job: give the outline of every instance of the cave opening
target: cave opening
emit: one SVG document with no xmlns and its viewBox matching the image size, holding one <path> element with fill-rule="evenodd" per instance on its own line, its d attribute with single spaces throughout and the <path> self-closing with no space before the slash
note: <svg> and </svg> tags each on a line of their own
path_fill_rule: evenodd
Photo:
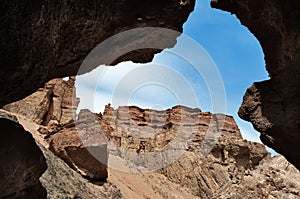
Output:
<svg viewBox="0 0 300 199">
<path fill-rule="evenodd" d="M 152 62 L 147 64 L 139 64 L 129 61 L 121 63 L 115 66 L 102 66 L 91 72 L 77 77 L 76 85 L 77 89 L 77 94 L 81 101 L 79 105 L 78 110 L 86 108 L 97 113 L 103 112 L 105 106 L 109 103 L 115 108 L 126 105 L 135 105 L 144 108 L 148 108 L 158 110 L 166 109 L 179 104 L 191 107 L 198 107 L 203 111 L 212 111 L 212 103 L 211 94 L 205 79 L 200 75 L 196 75 L 189 62 L 180 57 L 168 50 L 164 50 L 160 53 L 156 54 Z M 210 7 L 210 0 L 204 1 L 196 1 L 195 9 L 190 15 L 183 27 L 183 34 L 191 38 L 201 45 L 218 69 L 223 81 L 226 94 L 226 108 L 222 113 L 233 116 L 245 139 L 257 142 L 261 142 L 259 138 L 259 133 L 255 131 L 250 123 L 244 121 L 238 117 L 237 113 L 242 101 L 242 97 L 249 86 L 254 82 L 260 81 L 268 79 L 268 74 L 265 69 L 264 54 L 258 41 L 247 28 L 240 24 L 239 20 L 233 15 Z M 148 68 L 154 65 L 166 65 L 181 75 L 191 87 L 196 97 L 196 100 L 178 100 L 176 93 L 162 82 L 158 82 L 146 83 L 142 81 L 140 85 L 133 85 L 134 80 L 154 76 L 158 73 L 163 73 L 167 79 L 180 90 L 185 88 L 180 85 L 175 78 L 170 78 L 168 74 L 160 71 L 156 71 L 151 74 L 145 71 L 141 72 L 140 68 Z M 115 89 L 120 83 L 124 87 L 122 92 L 126 93 L 126 89 L 131 92 L 130 97 L 122 100 L 115 100 L 112 104 L 112 99 L 116 97 Z M 91 88 L 90 84 L 99 84 L 94 92 L 94 104 L 90 103 L 91 98 L 86 92 Z M 192 53 L 197 53 L 184 44 L 179 37 L 176 46 Z M 96 74 L 99 68 L 105 68 L 100 78 Z M 140 75 L 134 73 L 135 70 L 140 70 Z M 117 97 L 122 98 L 122 94 L 119 93 Z M 275 154 L 274 150 L 268 149 L 273 154 Z M 129 76 L 125 82 L 126 76 Z"/>
<path fill-rule="evenodd" d="M 15 13 L 3 25 L 11 28 L 9 37 L 3 37 L 4 48 L 17 44 L 8 40 L 22 41 L 25 50 L 15 52 L 19 56 L 24 53 L 23 58 L 11 72 L 16 72 L 14 78 L 4 73 L 8 78 L 2 94 L 8 94 L 1 105 L 20 99 L 38 88 L 36 92 L 26 98 L 4 106 L 0 113 L 1 117 L 20 123 L 32 141 L 31 146 L 35 146 L 34 138 L 47 160 L 48 169 L 40 179 L 48 195 L 57 194 L 68 195 L 76 190 L 72 197 L 93 198 L 85 195 L 100 187 L 99 194 L 110 192 L 119 198 L 125 193 L 123 184 L 134 193 L 141 194 L 140 185 L 147 185 L 152 182 L 158 185 L 145 188 L 163 196 L 176 190 L 185 194 L 191 191 L 191 196 L 219 197 L 223 195 L 240 194 L 246 197 L 265 195 L 292 194 L 299 196 L 296 170 L 280 155 L 271 158 L 264 145 L 259 143 L 258 134 L 249 123 L 242 121 L 237 115 L 253 124 L 261 133 L 262 142 L 282 154 L 299 168 L 297 153 L 297 128 L 299 124 L 297 114 L 298 87 L 293 85 L 297 77 L 298 27 L 294 20 L 300 16 L 289 8 L 299 8 L 297 3 L 234 1 L 211 0 L 211 7 L 236 13 L 237 17 L 210 7 L 210 0 L 198 0 L 193 14 L 194 0 L 179 1 L 175 0 L 172 4 L 153 1 L 147 6 L 137 6 L 131 11 L 132 6 L 124 6 L 127 1 L 105 3 L 92 12 L 89 6 L 82 7 L 81 3 L 59 5 L 66 14 L 49 23 L 54 25 L 63 23 L 57 31 L 32 28 L 37 27 L 48 27 L 47 16 L 59 13 L 60 9 L 52 9 L 46 12 L 47 6 L 36 6 L 33 16 L 25 6 L 15 7 L 8 3 L 1 4 L 1 9 L 9 6 L 8 11 L 26 9 L 26 18 Z M 95 64 L 75 77 L 75 73 L 85 57 L 95 44 L 128 30 L 150 27 L 153 23 L 155 27 L 168 27 L 184 33 L 170 39 L 168 44 L 160 48 L 150 46 L 122 54 L 123 46 L 119 43 L 120 54 L 116 49 L 110 51 L 120 56 L 113 61 L 102 60 L 104 65 Z M 60 33 L 39 46 L 41 40 L 33 38 L 26 28 L 18 35 L 19 24 L 30 24 L 33 33 Z M 127 176 L 129 180 L 123 181 L 122 170 L 131 174 L 141 173 L 147 180 L 145 184 L 141 176 Z M 104 20 L 94 17 L 98 9 L 104 14 Z M 28 180 L 32 176 L 26 174 L 23 180 L 28 186 L 32 190 Z M 12 141 L 4 142 L 3 151 L 10 145 L 16 144 Z M 163 175 L 165 180 L 157 182 L 155 174 Z M 11 127 L 2 135 L 10 138 Z M 256 38 L 240 23 L 238 19 L 255 34 Z M 35 24 L 37 12 L 41 14 L 40 20 Z M 134 44 L 135 36 L 125 38 Z M 282 186 L 277 186 L 274 180 L 279 179 Z M 162 34 L 158 42 L 165 43 Z M 3 170 L 7 175 L 11 179 L 11 172 Z M 12 54 L 17 49 L 13 48 L 7 52 Z M 38 45 L 38 50 L 27 50 Z M 265 63 L 270 76 L 271 80 L 264 68 Z M 191 62 L 191 57 L 201 62 Z M 175 182 L 175 189 L 168 185 Z M 272 155 L 277 154 L 272 150 L 268 149 Z M 88 188 L 92 184 L 101 186 Z M 199 50 L 191 43 L 197 43 Z M 195 198 L 188 195 L 183 198 Z M 107 190 L 108 186 L 116 189 Z M 265 53 L 265 61 L 261 46 Z M 254 82 L 258 82 L 246 90 Z M 62 162 L 56 156 L 63 160 L 67 165 Z M 21 71 L 17 66 L 23 66 Z M 84 190 L 82 184 L 87 185 Z"/>
</svg>

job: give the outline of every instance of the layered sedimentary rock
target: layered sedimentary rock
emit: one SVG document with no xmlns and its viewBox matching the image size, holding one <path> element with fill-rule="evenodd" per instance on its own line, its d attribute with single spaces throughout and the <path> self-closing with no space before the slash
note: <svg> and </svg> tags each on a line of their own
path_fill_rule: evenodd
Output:
<svg viewBox="0 0 300 199">
<path fill-rule="evenodd" d="M 60 157 L 72 168 L 77 171 L 83 176 L 90 179 L 102 181 L 105 181 L 107 177 L 107 169 L 106 165 L 108 156 L 107 151 L 107 144 L 105 139 L 99 140 L 93 140 L 95 143 L 87 144 L 86 139 L 88 139 L 91 132 L 89 126 L 93 126 L 94 121 L 83 113 L 79 114 L 79 120 L 75 122 L 76 111 L 79 101 L 76 97 L 75 78 L 70 76 L 68 80 L 58 79 L 54 79 L 46 83 L 44 87 L 31 95 L 19 101 L 4 106 L 3 109 L 17 115 L 24 117 L 28 120 L 38 125 L 35 130 L 40 134 L 40 136 L 36 135 L 37 138 L 45 138 L 43 145 L 51 150 Z M 99 151 L 99 156 L 102 158 L 97 159 L 90 155 L 89 150 Z M 81 132 L 76 129 L 81 127 Z M 84 131 L 87 127 L 90 131 Z M 85 146 L 83 143 L 82 139 L 84 139 Z M 94 131 L 98 132 L 96 128 Z"/>
<path fill-rule="evenodd" d="M 193 9 L 195 0 L 180 1 L 176 0 L 155 1 L 149 0 L 142 1 L 138 0 L 113 0 L 81 1 L 40 1 L 33 3 L 30 1 L 4 0 L 0 2 L 0 63 L 1 67 L 0 74 L 0 107 L 8 103 L 22 99 L 32 93 L 46 82 L 54 78 L 75 75 L 82 62 L 89 52 L 100 43 L 112 36 L 125 30 L 141 27 L 162 27 L 182 31 L 182 26 Z M 150 49 L 138 49 L 133 53 L 125 55 L 114 64 L 123 60 L 130 60 L 140 62 L 146 62 L 151 61 L 153 54 L 160 50 Z M 168 35 L 163 46 L 165 48 L 174 46 L 177 35 Z M 140 42 L 145 42 L 150 39 L 149 38 L 141 38 Z M 95 68 L 101 64 L 110 64 L 103 62 L 93 67 Z"/>
<path fill-rule="evenodd" d="M 300 72 L 299 68 L 300 62 L 300 28 L 299 24 L 300 16 L 300 2 L 295 0 L 282 1 L 278 0 L 262 0 L 264 1 L 244 0 L 235 1 L 229 0 L 211 0 L 212 7 L 221 9 L 235 14 L 240 21 L 245 26 L 251 31 L 261 44 L 265 56 L 266 68 L 269 72 L 270 80 L 254 83 L 245 93 L 243 103 L 239 111 L 239 115 L 241 118 L 251 122 L 256 130 L 261 131 L 261 139 L 263 143 L 282 154 L 300 170 L 300 149 L 299 145 L 300 139 L 300 116 L 299 112 L 300 106 Z"/>
<path fill-rule="evenodd" d="M 46 83 L 44 87 L 39 89 L 31 95 L 21 100 L 14 103 L 9 104 L 3 107 L 3 109 L 8 111 L 14 113 L 25 116 L 29 120 L 37 124 L 41 125 L 40 132 L 45 134 L 57 132 L 62 126 L 74 122 L 75 116 L 75 112 L 79 102 L 79 99 L 76 98 L 75 77 L 70 77 L 66 81 L 62 79 L 54 79 Z M 48 127 L 43 129 L 43 126 Z"/>
<path fill-rule="evenodd" d="M 6 115 L 2 113 L 0 117 L 1 132 L 0 135 L 0 160 L 1 164 L 0 171 L 0 198 L 46 198 L 47 194 L 46 189 L 42 185 L 39 179 L 47 168 L 46 161 L 41 151 L 35 142 L 31 134 L 25 131 L 14 116 Z"/>
<path fill-rule="evenodd" d="M 217 115 L 195 109 L 179 106 L 163 111 L 152 110 L 135 107 L 120 107 L 115 110 L 109 106 L 107 106 L 100 121 L 102 129 L 112 144 L 117 147 L 110 148 L 111 155 L 116 155 L 132 163 L 136 166 L 137 170 L 143 171 L 143 167 L 150 171 L 158 168 L 158 173 L 166 176 L 169 181 L 184 187 L 193 195 L 203 198 L 223 198 L 234 197 L 259 198 L 272 196 L 275 197 L 287 197 L 296 198 L 300 196 L 299 190 L 300 186 L 298 181 L 300 174 L 295 168 L 280 156 L 271 158 L 270 155 L 262 144 L 250 142 L 243 139 L 239 130 L 233 118 L 229 116 Z M 162 155 L 165 155 L 162 149 L 170 150 L 162 159 L 169 162 L 165 164 L 157 163 Z M 295 175 L 297 180 L 289 178 Z M 206 155 L 206 148 L 210 148 Z M 156 152 L 158 154 L 146 155 Z M 219 131 L 220 135 L 215 136 Z M 118 148 L 118 153 L 114 150 Z M 176 156 L 179 152 L 181 156 Z"/>
<path fill-rule="evenodd" d="M 64 125 L 55 122 L 51 127 L 35 123 L 22 111 L 15 113 L 22 125 L 29 127 L 37 125 L 31 132 L 35 135 L 40 134 L 44 140 L 40 142 L 68 164 L 67 165 L 58 160 L 49 150 L 42 148 L 48 160 L 48 170 L 42 179 L 43 184 L 51 194 L 50 198 L 57 196 L 79 196 L 93 198 L 101 197 L 130 198 L 140 197 L 153 198 L 228 198 L 240 197 L 257 198 L 277 197 L 284 198 L 300 198 L 300 172 L 281 156 L 271 157 L 262 144 L 250 142 L 243 139 L 238 127 L 231 116 L 203 112 L 199 109 L 180 106 L 176 106 L 166 110 L 159 110 L 144 109 L 134 106 L 122 106 L 116 109 L 107 104 L 103 113 L 96 114 L 86 110 L 80 110 L 76 121 L 72 120 Z M 83 176 L 92 180 L 108 181 L 104 187 L 95 186 L 89 183 L 73 172 L 68 166 Z M 51 179 L 60 183 L 60 187 L 46 180 Z M 56 80 L 62 88 L 67 82 Z M 65 174 L 77 182 L 75 184 L 65 177 Z M 50 101 L 60 96 L 51 95 Z M 72 95 L 74 102 L 78 103 L 76 96 Z M 48 88 L 39 89 L 39 93 Z M 69 91 L 60 92 L 61 95 Z M 126 174 L 121 171 L 132 172 Z M 72 87 L 64 87 L 72 90 Z M 52 133 L 44 133 L 49 130 Z M 21 105 L 26 103 L 20 101 Z M 140 173 L 147 171 L 151 173 Z M 68 115 L 73 118 L 73 114 Z"/>
<path fill-rule="evenodd" d="M 187 190 L 186 197 L 216 198 L 239 197 L 257 198 L 268 197 L 296 198 L 300 196 L 299 171 L 289 163 L 281 156 L 271 157 L 262 144 L 250 142 L 243 139 L 237 126 L 232 117 L 218 114 L 216 115 L 196 109 L 180 106 L 176 106 L 171 109 L 161 111 L 124 106 L 114 109 L 107 105 L 103 114 L 94 114 L 87 110 L 81 111 L 78 118 L 77 130 L 83 129 L 90 134 L 82 136 L 84 144 L 100 143 L 105 134 L 108 144 L 109 158 L 118 160 L 117 165 L 124 164 L 126 168 L 116 167 L 113 162 L 108 161 L 108 166 L 114 169 L 119 169 L 136 173 L 147 171 L 153 171 L 149 174 L 130 174 L 124 179 L 131 179 L 130 175 L 138 175 L 134 179 L 150 182 L 152 191 L 159 193 L 159 197 L 153 195 L 149 198 L 156 198 L 175 197 L 176 194 L 169 194 L 158 187 L 164 187 L 171 190 L 178 185 Z M 67 135 L 65 140 L 67 140 L 69 128 L 50 136 L 50 138 L 61 133 Z M 111 175 L 122 175 L 114 178 L 119 180 L 123 174 L 112 171 Z M 208 147 L 210 151 L 206 155 L 205 151 Z M 66 142 L 64 146 L 58 146 L 62 148 L 67 148 Z M 126 192 L 120 187 L 121 193 Z M 163 153 L 167 149 L 170 153 Z M 214 136 L 219 132 L 219 136 Z M 170 161 L 162 163 L 161 161 Z"/>
<path fill-rule="evenodd" d="M 27 1 L 10 1 L 6 0 L 0 2 L 0 58 L 1 62 L 0 81 L 0 106 L 21 99 L 39 88 L 48 80 L 52 78 L 72 75 L 76 74 L 79 65 L 91 49 L 112 35 L 131 28 L 151 26 L 167 27 L 176 30 L 182 30 L 182 25 L 193 8 L 194 4 L 193 0 L 181 1 L 174 0 L 162 1 L 148 1 L 129 0 L 73 2 L 63 1 L 58 2 L 42 1 L 34 3 Z M 285 156 L 299 168 L 299 148 L 296 144 L 300 141 L 299 134 L 299 72 L 298 68 L 299 62 L 299 11 L 300 3 L 295 0 L 284 1 L 276 0 L 251 1 L 247 0 L 236 1 L 230 0 L 212 0 L 212 6 L 235 14 L 240 20 L 257 38 L 261 44 L 265 54 L 266 66 L 272 80 L 254 84 L 246 93 L 243 104 L 239 112 L 240 116 L 244 119 L 252 122 L 255 128 L 262 133 L 261 137 L 263 142 Z M 146 49 L 127 54 L 116 60 L 115 63 L 125 60 L 132 60 L 140 62 L 150 61 L 154 53 L 159 51 L 152 49 Z M 166 47 L 174 45 L 174 37 L 172 41 Z"/>
<path fill-rule="evenodd" d="M 94 118 L 96 115 L 86 110 L 80 112 L 77 121 L 71 125 L 67 125 L 61 130 L 54 134 L 49 136 L 49 149 L 54 153 L 61 158 L 72 168 L 78 172 L 83 176 L 89 179 L 100 181 L 106 181 L 108 176 L 107 167 L 108 154 L 107 147 L 107 141 L 105 136 L 101 134 L 101 129 L 99 125 L 99 121 Z M 93 136 L 96 134 L 98 136 Z"/>
</svg>

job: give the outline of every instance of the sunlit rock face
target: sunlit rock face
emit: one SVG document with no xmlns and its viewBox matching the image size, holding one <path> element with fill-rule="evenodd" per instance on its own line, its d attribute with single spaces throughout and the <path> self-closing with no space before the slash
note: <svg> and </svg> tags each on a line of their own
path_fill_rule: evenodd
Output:
<svg viewBox="0 0 300 199">
<path fill-rule="evenodd" d="M 105 139 L 98 140 L 97 145 L 87 145 L 82 138 L 88 139 L 91 135 L 91 129 L 95 126 L 94 132 L 99 132 L 99 127 L 97 128 L 98 121 L 93 121 L 93 115 L 91 112 L 81 111 L 79 115 L 78 119 L 75 123 L 76 111 L 79 101 L 76 97 L 75 77 L 70 77 L 66 81 L 62 79 L 54 79 L 46 83 L 44 87 L 39 89 L 31 95 L 19 101 L 4 106 L 3 109 L 13 114 L 23 117 L 27 120 L 37 125 L 35 129 L 40 140 L 44 140 L 43 145 L 48 148 L 61 158 L 72 168 L 86 178 L 101 181 L 106 181 L 107 175 L 107 161 L 108 157 L 107 148 L 107 144 Z M 90 154 L 89 150 L 97 150 L 101 158 L 98 160 Z M 81 137 L 79 134 L 77 129 L 81 129 Z M 87 131 L 83 129 L 88 129 Z"/>
<path fill-rule="evenodd" d="M 110 196 L 129 198 L 140 195 L 141 183 L 147 190 L 147 197 L 154 198 L 178 197 L 183 198 L 232 198 L 242 196 L 248 198 L 263 198 L 267 197 L 296 198 L 300 196 L 300 172 L 281 156 L 271 157 L 262 144 L 247 141 L 243 139 L 240 131 L 232 117 L 221 114 L 215 114 L 204 112 L 197 108 L 190 108 L 182 106 L 176 106 L 166 110 L 157 110 L 145 109 L 134 106 L 122 106 L 115 109 L 107 104 L 103 113 L 97 114 L 85 109 L 79 112 L 77 119 L 71 114 L 66 115 L 66 120 L 57 120 L 50 125 L 44 120 L 38 123 L 33 114 L 29 115 L 25 112 L 31 104 L 36 104 L 36 110 L 43 109 L 44 103 L 39 105 L 40 97 L 34 97 L 49 90 L 48 84 L 28 97 L 32 103 L 25 103 L 25 99 L 6 106 L 15 111 L 14 107 L 18 107 L 18 112 L 0 111 L 0 115 L 5 114 L 9 118 L 17 117 L 20 123 L 30 130 L 33 135 L 40 144 L 48 163 L 48 169 L 41 179 L 42 183 L 49 193 L 48 197 L 62 197 L 75 195 L 92 198 L 106 198 Z M 75 109 L 79 100 L 70 92 L 74 89 L 74 77 L 66 81 L 56 79 L 51 81 L 51 92 L 62 91 L 50 96 L 49 101 L 53 102 L 55 98 L 60 99 L 64 96 L 67 101 L 71 99 L 76 103 L 72 106 L 67 106 L 70 110 Z M 44 118 L 56 118 L 50 102 Z M 90 180 L 105 182 L 105 186 L 101 187 L 93 185 L 85 180 L 81 176 Z M 61 184 L 49 182 L 47 178 Z M 174 191 L 170 192 L 169 190 L 180 190 L 180 194 Z M 33 113 L 40 114 L 39 110 Z M 207 147 L 207 153 L 203 153 Z M 137 174 L 145 171 L 149 172 Z"/>
<path fill-rule="evenodd" d="M 169 28 L 181 32 L 183 24 L 187 19 L 194 7 L 195 1 L 193 0 L 182 1 L 174 0 L 155 1 L 151 0 L 123 0 L 69 1 L 65 0 L 61 1 L 31 1 L 3 0 L 0 4 L 0 63 L 1 67 L 0 74 L 0 107 L 8 103 L 19 100 L 34 92 L 46 82 L 54 78 L 69 76 L 77 74 L 78 69 L 84 59 L 92 49 L 105 40 L 116 34 L 129 29 L 141 27 L 158 27 Z M 142 49 L 122 57 L 113 63 L 115 64 L 124 60 L 130 60 L 138 62 L 148 62 L 152 60 L 153 55 L 159 51 L 155 49 Z M 178 35 L 174 35 L 163 47 L 165 48 L 174 46 Z M 98 65 L 106 63 L 98 63 Z"/>
<path fill-rule="evenodd" d="M 267 145 L 283 155 L 300 170 L 300 148 L 299 144 L 300 140 L 300 116 L 299 112 L 300 106 L 300 72 L 299 68 L 300 62 L 300 28 L 299 24 L 300 14 L 300 2 L 295 0 L 282 1 L 278 0 L 261 0 L 263 1 L 245 0 L 234 1 L 228 0 L 213 0 L 211 3 L 212 7 L 221 9 L 235 14 L 242 24 L 248 28 L 255 36 L 261 44 L 265 57 L 266 67 L 270 76 L 270 80 L 255 83 L 247 90 L 242 104 L 239 111 L 239 116 L 244 119 L 251 122 L 256 130 L 261 131 L 261 140 Z"/>
<path fill-rule="evenodd" d="M 108 174 L 107 167 L 108 157 L 107 144 L 107 140 L 105 136 L 101 134 L 101 129 L 96 115 L 87 110 L 81 110 L 78 116 L 78 120 L 72 124 L 64 125 L 61 130 L 54 134 L 51 134 L 48 139 L 49 143 L 49 149 L 55 154 L 61 158 L 72 168 L 80 174 L 86 178 L 97 181 L 106 181 Z"/>
<path fill-rule="evenodd" d="M 62 79 L 54 79 L 46 83 L 43 88 L 39 88 L 36 92 L 29 96 L 23 99 L 13 103 L 6 105 L 1 109 L 3 109 L 12 113 L 25 116 L 29 120 L 35 123 L 43 126 L 47 126 L 50 131 L 49 133 L 57 131 L 59 128 L 69 123 L 74 122 L 75 116 L 75 112 L 79 103 L 79 99 L 76 96 L 75 77 L 68 77 L 70 78 L 66 81 Z"/>
<path fill-rule="evenodd" d="M 28 1 L 5 0 L 0 2 L 0 63 L 1 67 L 0 74 L 0 106 L 23 98 L 35 91 L 47 81 L 56 77 L 75 75 L 83 59 L 95 46 L 109 37 L 124 30 L 132 28 L 150 26 L 165 27 L 181 31 L 182 25 L 194 7 L 194 1 L 179 1 L 175 0 L 159 1 L 118 0 L 110 1 L 79 1 L 73 2 L 63 1 L 57 2 L 41 1 L 33 3 Z M 212 6 L 235 14 L 240 20 L 258 39 L 264 51 L 267 69 L 272 80 L 254 84 L 246 93 L 239 115 L 244 119 L 252 122 L 255 128 L 261 132 L 261 138 L 263 142 L 285 156 L 290 161 L 299 168 L 299 131 L 299 73 L 298 66 L 300 62 L 299 53 L 299 2 L 295 0 L 284 1 L 276 0 L 250 1 L 212 0 Z M 128 54 L 115 61 L 131 60 L 139 62 L 146 62 L 151 60 L 154 53 L 159 51 L 153 49 L 147 49 Z M 171 47 L 176 42 L 174 37 L 174 42 L 170 42 Z"/>
</svg>

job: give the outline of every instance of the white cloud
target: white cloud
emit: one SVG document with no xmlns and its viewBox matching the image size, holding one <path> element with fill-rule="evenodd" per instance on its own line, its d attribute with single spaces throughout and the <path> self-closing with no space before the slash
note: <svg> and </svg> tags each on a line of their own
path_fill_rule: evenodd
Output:
<svg viewBox="0 0 300 199">
<path fill-rule="evenodd" d="M 87 108 L 96 112 L 102 111 L 105 104 L 110 103 L 115 107 L 122 105 L 126 105 L 133 104 L 144 107 L 152 107 L 155 105 L 166 108 L 179 104 L 182 104 L 193 107 L 198 107 L 197 101 L 197 97 L 191 84 L 191 81 L 183 76 L 177 71 L 169 66 L 156 64 L 134 64 L 130 62 L 125 62 L 113 67 L 108 67 L 102 66 L 90 73 L 78 77 L 76 82 L 77 92 L 77 96 L 81 99 L 80 108 Z"/>
</svg>

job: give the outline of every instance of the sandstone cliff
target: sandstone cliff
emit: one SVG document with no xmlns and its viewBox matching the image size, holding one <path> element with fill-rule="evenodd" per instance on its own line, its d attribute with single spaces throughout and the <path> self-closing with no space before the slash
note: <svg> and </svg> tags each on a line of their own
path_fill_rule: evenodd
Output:
<svg viewBox="0 0 300 199">
<path fill-rule="evenodd" d="M 14 113 L 3 112 L 18 116 L 20 124 L 26 127 L 42 145 L 48 148 L 68 164 L 63 163 L 53 156 L 49 150 L 42 147 L 48 161 L 48 170 L 41 180 L 48 193 L 49 199 L 57 196 L 70 197 L 79 196 L 93 198 L 101 197 L 122 198 L 198 198 L 300 198 L 300 172 L 281 156 L 271 157 L 262 144 L 250 142 L 243 139 L 238 127 L 232 117 L 219 114 L 214 114 L 196 109 L 180 106 L 176 106 L 170 109 L 161 111 L 123 106 L 115 109 L 107 105 L 103 114 L 96 114 L 86 110 L 81 110 L 76 121 L 72 120 L 74 115 L 69 114 L 69 122 L 62 124 L 59 119 L 50 126 L 46 122 L 37 123 L 36 118 L 30 113 L 25 112 L 27 106 L 33 103 L 32 99 L 39 100 L 49 88 L 47 83 L 44 88 L 33 94 L 34 98 L 30 97 L 8 106 L 12 111 L 14 106 L 20 108 Z M 103 187 L 95 186 L 70 170 L 71 168 L 88 179 L 105 181 Z M 54 87 L 61 87 L 73 90 L 72 86 L 66 87 L 73 79 L 66 81 L 56 79 Z M 51 98 L 58 98 L 62 96 L 49 94 L 48 102 L 55 101 Z M 78 100 L 73 94 L 67 100 L 74 100 L 77 107 Z M 60 187 L 46 180 L 51 179 L 61 183 Z M 46 118 L 53 118 L 51 111 L 45 111 Z M 211 149 L 208 154 L 205 153 L 207 148 Z M 68 106 L 71 111 L 75 106 Z M 63 175 L 71 176 L 68 180 Z M 163 153 L 166 148 L 169 153 Z M 71 93 L 66 91 L 59 94 Z M 40 104 L 41 109 L 46 106 Z M 52 107 L 49 102 L 48 109 Z M 30 104 L 25 102 L 29 100 Z"/>
<path fill-rule="evenodd" d="M 0 89 L 0 107 L 14 101 L 22 99 L 43 86 L 45 82 L 54 78 L 77 74 L 78 69 L 85 56 L 97 45 L 111 36 L 128 29 L 149 26 L 170 28 L 174 30 L 182 31 L 182 26 L 194 6 L 194 0 L 190 0 L 182 6 L 177 0 L 157 1 L 122 0 L 96 1 L 27 1 L 5 0 L 0 2 Z M 72 112 L 64 112 L 65 106 L 57 106 L 64 98 L 51 98 L 53 102 L 48 101 L 52 88 L 44 92 L 41 96 L 32 96 L 30 104 L 25 104 L 27 114 L 32 112 L 29 118 L 38 123 L 45 123 L 39 131 L 45 133 L 54 133 L 59 129 L 61 124 L 68 123 L 67 118 L 71 119 Z M 115 64 L 124 60 L 133 60 L 137 62 L 145 62 L 150 61 L 155 53 L 160 51 L 156 49 L 141 49 L 133 54 L 125 55 L 111 64 Z M 16 192 L 32 186 L 31 181 L 26 178 L 20 178 L 20 187 L 10 187 Z M 169 47 L 174 46 L 177 35 L 171 35 L 163 47 Z M 16 147 L 11 138 L 1 140 L 8 145 L 2 145 L 9 148 Z M 27 169 L 31 169 L 31 163 L 27 164 L 25 157 L 24 169 L 23 176 L 27 175 Z M 24 157 L 32 155 L 34 159 L 41 158 L 40 153 L 27 153 Z M 4 158 L 10 159 L 4 148 L 0 153 Z M 31 148 L 36 148 L 35 144 L 28 138 L 24 144 L 32 144 Z M 7 132 L 5 123 L 1 123 L 1 132 Z M 36 197 L 41 198 L 46 194 L 36 191 Z M 20 107 L 13 106 L 13 112 L 19 112 Z M 14 170 L 8 170 L 7 176 L 13 175 Z M 43 135 L 35 137 L 43 143 Z M 53 118 L 47 117 L 46 111 L 54 112 L 49 114 Z M 24 197 L 32 197 L 31 193 L 25 193 Z M 41 168 L 36 168 L 36 174 L 40 174 Z M 48 103 L 52 104 L 52 109 L 47 109 Z M 22 149 L 17 147 L 14 152 Z M 19 130 L 20 134 L 27 132 Z M 21 139 L 27 135 L 20 135 Z"/>
<path fill-rule="evenodd" d="M 1 40 L 0 55 L 1 64 L 0 79 L 0 106 L 23 98 L 32 93 L 50 79 L 75 74 L 82 60 L 93 47 L 110 36 L 130 28 L 152 26 L 170 28 L 176 30 L 182 30 L 182 24 L 192 10 L 195 2 L 191 0 L 185 1 L 170 0 L 166 1 L 151 1 L 127 0 L 74 2 L 64 1 L 57 2 L 51 1 L 42 1 L 33 3 L 28 1 L 5 0 L 0 2 L 0 36 Z M 252 122 L 255 128 L 262 133 L 261 138 L 263 142 L 285 156 L 291 162 L 299 168 L 300 163 L 299 146 L 299 91 L 299 71 L 298 67 L 300 63 L 299 54 L 300 39 L 299 34 L 299 1 L 293 0 L 284 1 L 276 0 L 264 0 L 260 1 L 248 0 L 212 0 L 211 6 L 236 14 L 240 21 L 258 38 L 265 54 L 266 66 L 272 80 L 254 84 L 245 94 L 244 101 L 239 113 L 242 118 Z M 157 50 L 147 49 L 129 54 L 116 61 L 129 60 L 144 62 L 149 61 Z M 171 41 L 166 47 L 174 45 Z"/>
<path fill-rule="evenodd" d="M 75 77 L 69 77 L 69 80 L 65 81 L 62 79 L 54 79 L 46 83 L 44 87 L 39 89 L 33 94 L 15 103 L 9 104 L 3 107 L 3 109 L 13 113 L 17 113 L 25 116 L 30 120 L 36 123 L 44 126 L 48 126 L 48 130 L 54 130 L 56 129 L 51 129 L 51 125 L 55 126 L 60 127 L 66 124 L 74 122 L 76 108 L 77 108 L 79 101 L 76 97 L 76 89 L 74 88 L 75 82 Z"/>
</svg>

